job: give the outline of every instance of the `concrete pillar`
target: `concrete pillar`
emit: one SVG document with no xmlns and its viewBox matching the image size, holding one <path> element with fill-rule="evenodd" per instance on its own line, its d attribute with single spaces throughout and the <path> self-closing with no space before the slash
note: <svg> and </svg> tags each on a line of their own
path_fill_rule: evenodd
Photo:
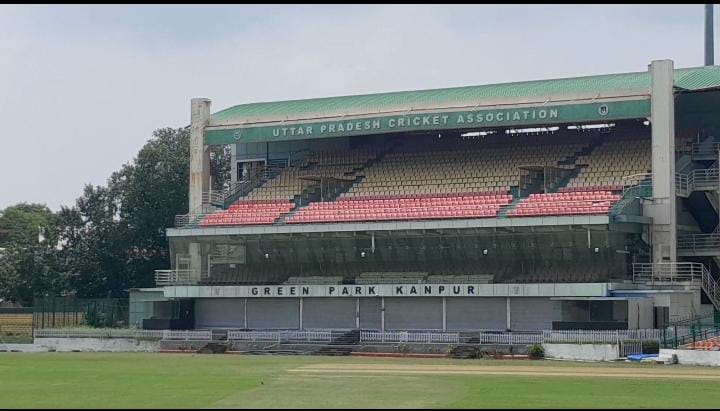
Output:
<svg viewBox="0 0 720 411">
<path fill-rule="evenodd" d="M 506 329 L 509 330 L 511 329 L 511 308 L 510 297 L 506 297 Z"/>
<path fill-rule="evenodd" d="M 303 297 L 299 298 L 299 329 L 302 330 L 303 330 Z"/>
<path fill-rule="evenodd" d="M 356 298 L 356 317 L 355 326 L 358 330 L 360 327 L 360 297 Z"/>
<path fill-rule="evenodd" d="M 191 100 L 191 119 L 190 142 L 190 161 L 189 184 L 189 213 L 197 213 L 201 212 L 202 204 L 202 193 L 209 191 L 210 169 L 209 150 L 204 144 L 204 128 L 207 126 L 210 115 L 211 100 L 203 98 L 196 98 Z"/>
<path fill-rule="evenodd" d="M 244 303 L 244 308 L 243 306 L 244 314 L 244 328 L 247 329 L 248 329 L 248 325 L 247 310 L 247 306 L 248 298 L 245 298 Z"/>
<path fill-rule="evenodd" d="M 442 296 L 442 330 L 443 332 L 447 331 L 447 314 L 446 301 L 446 297 Z"/>
<path fill-rule="evenodd" d="M 384 332 L 385 330 L 385 302 L 384 297 L 381 297 L 381 331 Z"/>
<path fill-rule="evenodd" d="M 651 200 L 644 207 L 645 215 L 653 217 L 653 223 L 650 229 L 651 233 L 652 255 L 653 262 L 673 262 L 677 261 L 676 244 L 676 227 L 677 219 L 676 210 L 675 165 L 675 138 L 674 83 L 673 60 L 655 60 L 649 66 L 652 81 L 651 96 L 652 168 L 652 183 L 653 195 Z"/>
</svg>

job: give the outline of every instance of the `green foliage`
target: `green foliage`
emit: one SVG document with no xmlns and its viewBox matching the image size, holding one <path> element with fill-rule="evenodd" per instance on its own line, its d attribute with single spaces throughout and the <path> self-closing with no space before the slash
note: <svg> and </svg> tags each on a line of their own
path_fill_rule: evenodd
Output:
<svg viewBox="0 0 720 411">
<path fill-rule="evenodd" d="M 534 344 L 528 347 L 528 352 L 529 358 L 534 359 L 540 359 L 544 358 L 544 350 L 542 346 L 538 344 Z"/>
<path fill-rule="evenodd" d="M 187 128 L 163 128 L 156 131 L 134 159 L 109 177 L 107 186 L 85 186 L 82 194 L 71 207 L 63 207 L 54 215 L 45 205 L 23 203 L 9 207 L 0 213 L 0 248 L 6 248 L 5 255 L 0 257 L 0 298 L 17 298 L 22 304 L 31 304 L 33 297 L 71 293 L 83 298 L 122 297 L 128 288 L 153 286 L 153 270 L 167 268 L 170 264 L 165 228 L 174 226 L 174 215 L 188 213 L 189 132 Z M 229 177 L 230 163 L 230 147 L 224 147 L 211 153 L 211 171 L 215 188 L 221 187 Z M 44 228 L 46 241 L 38 244 L 38 227 Z M 99 318 L 95 321 L 101 325 L 104 320 Z"/>
<path fill-rule="evenodd" d="M 14 245 L 25 245 L 37 243 L 40 228 L 47 228 L 53 218 L 53 213 L 43 204 L 33 204 L 21 203 L 16 205 L 10 206 L 0 212 L 0 247 L 6 247 Z"/>
</svg>

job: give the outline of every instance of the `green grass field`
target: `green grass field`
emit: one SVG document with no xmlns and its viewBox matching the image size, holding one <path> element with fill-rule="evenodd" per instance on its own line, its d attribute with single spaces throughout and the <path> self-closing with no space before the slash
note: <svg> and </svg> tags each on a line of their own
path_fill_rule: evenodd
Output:
<svg viewBox="0 0 720 411">
<path fill-rule="evenodd" d="M 311 407 L 332 408 L 449 408 L 528 407 L 711 408 L 720 403 L 720 369 L 636 364 L 587 364 L 545 361 L 460 360 L 438 359 L 378 359 L 339 357 L 160 354 L 54 353 L 31 354 L 0 353 L 0 408 L 50 407 L 55 408 L 91 407 L 108 408 L 130 407 L 181 408 Z"/>
</svg>

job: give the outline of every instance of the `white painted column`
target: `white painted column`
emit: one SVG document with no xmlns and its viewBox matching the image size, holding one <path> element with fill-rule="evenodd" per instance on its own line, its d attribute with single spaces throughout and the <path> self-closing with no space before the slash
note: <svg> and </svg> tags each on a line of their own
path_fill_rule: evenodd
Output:
<svg viewBox="0 0 720 411">
<path fill-rule="evenodd" d="M 506 329 L 511 329 L 511 308 L 510 297 L 506 297 Z"/>
<path fill-rule="evenodd" d="M 442 316 L 443 314 L 442 321 L 442 328 L 443 332 L 447 331 L 447 317 L 446 302 L 446 298 L 444 295 L 442 298 Z"/>
<path fill-rule="evenodd" d="M 244 301 L 244 328 L 247 329 L 248 329 L 248 325 L 247 308 L 248 298 L 245 298 Z"/>
<path fill-rule="evenodd" d="M 381 331 L 384 332 L 385 330 L 385 302 L 384 297 L 381 297 Z"/>
<path fill-rule="evenodd" d="M 303 330 L 303 297 L 299 298 L 299 329 L 302 330 Z"/>
</svg>

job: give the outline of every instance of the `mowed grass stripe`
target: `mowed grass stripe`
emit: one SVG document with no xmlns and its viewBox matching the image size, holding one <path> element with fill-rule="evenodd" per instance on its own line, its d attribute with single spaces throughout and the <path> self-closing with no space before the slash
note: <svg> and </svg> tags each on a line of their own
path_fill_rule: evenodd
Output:
<svg viewBox="0 0 720 411">
<path fill-rule="evenodd" d="M 260 356 L 79 353 L 52 353 L 36 354 L 0 353 L 0 408 L 265 408 L 485 408 L 532 407 L 591 408 L 596 407 L 637 408 L 713 408 L 720 404 L 720 392 L 717 380 L 692 380 L 665 378 L 628 378 L 626 372 L 674 374 L 718 375 L 714 369 L 674 366 L 649 366 L 638 364 L 592 364 L 537 362 L 524 361 L 520 363 L 491 360 L 382 359 L 334 358 L 310 356 Z M 622 377 L 592 378 L 549 378 L 543 375 L 455 374 L 403 374 L 379 373 L 367 367 L 432 370 L 493 371 L 507 372 L 531 370 L 540 372 L 595 373 L 617 372 Z M 337 372 L 356 368 L 372 371 L 364 374 Z M 321 373 L 299 372 L 308 368 L 328 371 Z"/>
</svg>

